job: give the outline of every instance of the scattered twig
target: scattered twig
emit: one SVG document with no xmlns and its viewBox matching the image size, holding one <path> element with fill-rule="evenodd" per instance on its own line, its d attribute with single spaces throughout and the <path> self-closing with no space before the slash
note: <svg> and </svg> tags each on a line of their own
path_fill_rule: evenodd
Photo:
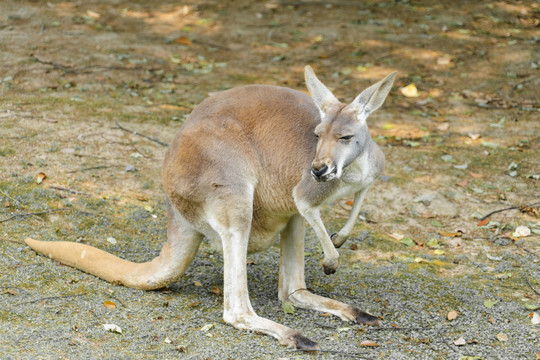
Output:
<svg viewBox="0 0 540 360">
<path fill-rule="evenodd" d="M 78 191 L 65 188 L 54 186 L 50 186 L 49 188 L 70 193 L 78 195 L 90 196 L 90 194 L 79 192 Z"/>
<path fill-rule="evenodd" d="M 15 218 L 19 217 L 34 216 L 46 214 L 59 211 L 63 211 L 72 210 L 67 208 L 63 208 L 61 209 L 52 209 L 44 211 L 38 212 L 27 213 L 21 214 L 16 214 L 9 217 L 10 218 L 2 219 L 1 218 L 0 223 L 5 222 L 6 222 Z"/>
<path fill-rule="evenodd" d="M 133 131 L 125 128 L 123 127 L 115 120 L 115 123 L 118 128 L 126 132 L 128 132 L 134 135 L 137 135 L 145 138 L 149 140 L 159 144 L 166 147 L 170 145 L 157 139 L 152 138 L 148 136 L 137 132 L 138 131 Z"/>
<path fill-rule="evenodd" d="M 130 71 L 149 70 L 153 69 L 147 69 L 143 67 L 136 66 L 132 67 L 118 66 L 109 66 L 99 65 L 81 66 L 77 67 L 68 65 L 61 64 L 50 61 L 44 60 L 39 58 L 33 54 L 31 54 L 30 57 L 40 64 L 52 66 L 56 70 L 61 70 L 64 74 L 75 73 L 79 72 L 84 74 L 84 72 L 88 73 L 89 70 L 112 71 Z"/>
<path fill-rule="evenodd" d="M 102 169 L 116 167 L 116 165 L 111 165 L 107 166 L 103 165 L 102 166 L 98 166 L 73 170 L 66 172 L 69 173 L 82 172 L 91 170 Z"/>
<path fill-rule="evenodd" d="M 528 274 L 524 272 L 524 274 L 526 281 L 529 286 L 534 292 L 535 294 L 540 295 L 540 291 L 536 290 L 533 286 L 529 280 L 529 279 L 527 275 Z"/>
<path fill-rule="evenodd" d="M 532 204 L 519 206 L 514 206 L 497 210 L 491 212 L 484 216 L 485 217 L 480 218 L 480 221 L 484 220 L 491 216 L 492 215 L 497 213 L 506 211 L 510 210 L 519 209 L 530 207 L 540 204 L 540 202 L 537 202 Z"/>
<path fill-rule="evenodd" d="M 334 330 L 338 328 L 336 326 L 328 325 L 318 322 L 313 322 L 317 325 L 321 327 L 330 329 L 334 329 Z"/>
<path fill-rule="evenodd" d="M 78 297 L 86 295 L 86 293 L 79 293 L 81 294 L 69 295 L 64 295 L 48 297 L 38 299 L 26 302 L 24 302 L 14 305 L 15 306 L 16 306 L 35 303 L 44 301 L 60 299 L 65 298 Z"/>
</svg>

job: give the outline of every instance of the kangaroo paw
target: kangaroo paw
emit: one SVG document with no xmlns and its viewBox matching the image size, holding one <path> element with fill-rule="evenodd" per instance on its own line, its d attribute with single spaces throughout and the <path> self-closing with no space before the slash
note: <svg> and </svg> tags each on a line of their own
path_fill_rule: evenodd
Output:
<svg viewBox="0 0 540 360">
<path fill-rule="evenodd" d="M 311 352 L 309 351 L 316 351 L 320 350 L 320 349 L 319 345 L 315 342 L 297 333 L 297 334 L 293 335 L 293 339 L 295 343 L 295 348 L 299 350 Z"/>
<path fill-rule="evenodd" d="M 333 233 L 331 236 L 332 243 L 334 244 L 335 248 L 339 248 L 345 243 L 348 238 L 348 236 L 340 236 L 339 233 Z"/>
<path fill-rule="evenodd" d="M 355 308 L 354 311 L 355 318 L 355 322 L 359 324 L 361 323 L 362 324 L 374 326 L 379 326 L 380 322 L 379 318 L 376 317 L 365 312 Z"/>
</svg>

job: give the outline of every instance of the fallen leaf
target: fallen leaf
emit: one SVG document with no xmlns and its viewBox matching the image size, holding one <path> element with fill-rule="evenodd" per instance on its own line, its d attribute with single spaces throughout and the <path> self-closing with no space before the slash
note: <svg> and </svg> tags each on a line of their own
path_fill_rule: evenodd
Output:
<svg viewBox="0 0 540 360">
<path fill-rule="evenodd" d="M 468 181 L 469 180 L 465 179 L 462 181 L 455 184 L 458 186 L 463 187 L 467 186 L 468 182 Z"/>
<path fill-rule="evenodd" d="M 107 331 L 122 334 L 122 329 L 118 326 L 114 324 L 103 324 L 103 326 Z"/>
<path fill-rule="evenodd" d="M 193 284 L 198 287 L 202 287 L 203 286 L 201 282 L 197 281 L 193 281 L 195 282 Z"/>
<path fill-rule="evenodd" d="M 114 302 L 110 301 L 106 300 L 108 301 L 104 301 L 103 306 L 107 307 L 105 308 L 113 309 L 117 307 L 117 306 Z"/>
<path fill-rule="evenodd" d="M 349 200 L 345 202 L 347 203 L 346 204 L 350 206 L 353 206 L 354 202 L 353 200 Z"/>
<path fill-rule="evenodd" d="M 207 332 L 215 325 L 211 324 L 207 324 L 203 326 L 199 331 L 203 332 Z"/>
<path fill-rule="evenodd" d="M 482 360 L 482 358 L 477 356 L 471 356 L 465 355 L 461 355 L 458 360 Z"/>
<path fill-rule="evenodd" d="M 540 316 L 539 314 L 535 312 L 532 316 L 531 321 L 533 325 L 537 325 L 540 324 Z"/>
<path fill-rule="evenodd" d="M 438 243 L 437 239 L 433 238 L 434 239 L 430 239 L 426 244 L 429 248 L 435 248 L 439 247 L 439 243 Z"/>
<path fill-rule="evenodd" d="M 192 41 L 188 38 L 183 36 L 181 36 L 176 38 L 175 37 L 174 42 L 177 44 L 189 46 L 192 45 Z"/>
<path fill-rule="evenodd" d="M 490 316 L 488 320 L 489 322 L 493 324 L 494 322 L 495 324 L 495 320 L 493 316 Z"/>
<path fill-rule="evenodd" d="M 443 255 L 446 253 L 442 250 L 438 249 L 436 250 L 434 250 L 434 254 L 437 255 Z"/>
<path fill-rule="evenodd" d="M 283 301 L 282 304 L 282 308 L 284 312 L 284 313 L 289 314 L 293 314 L 295 313 L 295 309 L 292 303 L 291 303 L 287 301 Z"/>
<path fill-rule="evenodd" d="M 482 178 L 483 176 L 483 174 L 477 173 L 471 172 L 473 171 L 468 171 L 469 175 L 474 178 Z"/>
<path fill-rule="evenodd" d="M 504 342 L 508 341 L 508 337 L 507 335 L 503 333 L 500 333 L 496 335 L 497 340 L 501 341 L 499 342 Z"/>
<path fill-rule="evenodd" d="M 539 360 L 540 360 L 540 350 L 536 355 L 536 359 Z"/>
<path fill-rule="evenodd" d="M 400 240 L 400 244 L 401 243 L 407 246 L 408 247 L 410 247 L 416 245 L 416 244 L 411 238 L 407 237 L 408 238 L 404 238 Z"/>
<path fill-rule="evenodd" d="M 486 300 L 484 302 L 484 306 L 487 308 L 491 308 L 500 301 L 496 300 L 498 301 Z"/>
<path fill-rule="evenodd" d="M 8 294 L 16 296 L 18 294 L 16 290 L 14 290 L 8 289 L 4 291 L 4 293 L 8 293 Z"/>
<path fill-rule="evenodd" d="M 482 221 L 478 222 L 477 226 L 482 226 L 486 225 L 489 221 L 488 219 L 483 219 L 485 220 L 480 220 Z"/>
<path fill-rule="evenodd" d="M 220 291 L 219 287 L 215 286 L 214 286 L 211 291 L 213 293 L 217 295 L 221 294 L 220 293 Z"/>
<path fill-rule="evenodd" d="M 41 172 L 38 175 L 37 173 L 36 180 L 37 184 L 41 184 L 43 180 L 47 177 L 45 173 Z"/>
<path fill-rule="evenodd" d="M 461 346 L 466 344 L 466 342 L 464 338 L 462 337 L 457 338 L 459 339 L 454 340 L 454 344 L 457 346 Z"/>
<path fill-rule="evenodd" d="M 439 230 L 438 233 L 443 236 L 448 237 L 460 237 L 462 236 L 462 232 L 448 232 L 443 230 Z"/>
<path fill-rule="evenodd" d="M 525 237 L 530 235 L 531 234 L 531 230 L 528 227 L 524 226 L 518 226 L 512 235 L 514 237 Z"/>
<path fill-rule="evenodd" d="M 468 133 L 467 136 L 473 140 L 476 140 L 480 138 L 481 136 L 481 134 L 477 133 Z"/>
<path fill-rule="evenodd" d="M 343 328 L 339 328 L 337 329 L 338 333 L 350 331 L 352 329 L 349 327 L 341 327 Z"/>
<path fill-rule="evenodd" d="M 420 95 L 414 83 L 412 83 L 400 89 L 401 94 L 407 97 L 417 97 Z"/>
<path fill-rule="evenodd" d="M 164 343 L 170 344 L 171 342 L 172 344 L 172 340 L 167 337 L 166 337 L 164 341 Z"/>
<path fill-rule="evenodd" d="M 540 305 L 536 304 L 525 303 L 525 307 L 529 310 L 530 310 L 534 311 L 540 309 Z"/>
<path fill-rule="evenodd" d="M 404 237 L 405 236 L 398 233 L 393 233 L 388 235 L 395 240 L 399 240 L 398 241 L 403 239 Z"/>
<path fill-rule="evenodd" d="M 365 340 L 360 343 L 360 346 L 371 347 L 372 347 L 381 346 L 375 342 L 371 340 Z"/>
<path fill-rule="evenodd" d="M 196 301 L 192 303 L 191 303 L 186 306 L 188 308 L 195 307 L 201 304 L 201 302 L 200 301 Z"/>
<path fill-rule="evenodd" d="M 458 311 L 451 311 L 447 314 L 447 318 L 450 322 L 451 321 L 457 318 L 458 313 L 456 312 Z"/>
<path fill-rule="evenodd" d="M 108 242 L 114 245 L 117 244 L 117 240 L 113 237 L 108 237 L 107 239 L 107 243 Z"/>
</svg>

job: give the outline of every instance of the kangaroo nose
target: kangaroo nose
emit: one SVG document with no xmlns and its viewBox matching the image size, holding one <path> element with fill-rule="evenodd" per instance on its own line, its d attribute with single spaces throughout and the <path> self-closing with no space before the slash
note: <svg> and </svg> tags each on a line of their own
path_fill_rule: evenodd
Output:
<svg viewBox="0 0 540 360">
<path fill-rule="evenodd" d="M 317 179 L 319 179 L 321 176 L 322 175 L 326 173 L 328 169 L 328 166 L 326 165 L 321 165 L 323 166 L 319 168 L 313 167 L 312 168 L 311 172 L 313 176 Z"/>
</svg>

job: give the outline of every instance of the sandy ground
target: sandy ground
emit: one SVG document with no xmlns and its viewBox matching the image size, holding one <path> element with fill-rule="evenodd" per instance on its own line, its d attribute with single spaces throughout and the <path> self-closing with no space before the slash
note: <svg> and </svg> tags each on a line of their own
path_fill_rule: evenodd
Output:
<svg viewBox="0 0 540 360">
<path fill-rule="evenodd" d="M 540 350 L 540 326 L 533 324 L 540 302 L 539 232 L 540 124 L 538 119 L 539 11 L 537 2 L 398 1 L 258 2 L 140 2 L 114 1 L 4 1 L 0 3 L 0 191 L 0 354 L 2 359 L 112 358 L 275 359 L 279 358 L 454 359 L 536 359 Z M 370 131 L 387 157 L 386 175 L 369 193 L 353 237 L 341 251 L 343 262 L 337 274 L 327 277 L 320 269 L 321 251 L 309 229 L 306 249 L 308 285 L 317 293 L 343 300 L 385 319 L 380 330 L 347 323 L 300 308 L 286 315 L 277 299 L 278 247 L 250 257 L 250 296 L 257 313 L 292 327 L 321 344 L 323 351 L 316 354 L 293 353 L 268 336 L 236 330 L 222 322 L 222 257 L 205 244 L 186 275 L 165 290 L 145 292 L 115 286 L 37 255 L 21 244 L 24 237 L 85 242 L 138 262 L 154 257 L 164 241 L 166 223 L 160 173 L 165 146 L 154 141 L 169 143 L 187 115 L 207 94 L 243 84 L 262 83 L 304 89 L 302 70 L 309 63 L 342 101 L 350 101 L 364 88 L 392 71 L 399 71 L 395 87 L 382 109 L 370 118 Z M 325 209 L 324 220 L 331 232 L 343 225 L 350 206 L 346 199 Z M 418 96 L 406 96 L 401 89 L 414 83 Z M 520 225 L 532 232 L 523 238 L 512 235 Z M 107 332 L 102 324 L 117 324 L 123 334 Z M 483 223 L 479 219 L 493 211 L 515 207 L 489 216 Z M 130 134 L 117 125 L 151 138 Z M 361 346 L 367 339 L 379 346 Z M 104 301 L 114 302 L 115 308 L 104 307 Z M 36 180 L 40 173 L 47 175 L 40 184 Z M 458 317 L 447 320 L 453 310 Z"/>
</svg>

